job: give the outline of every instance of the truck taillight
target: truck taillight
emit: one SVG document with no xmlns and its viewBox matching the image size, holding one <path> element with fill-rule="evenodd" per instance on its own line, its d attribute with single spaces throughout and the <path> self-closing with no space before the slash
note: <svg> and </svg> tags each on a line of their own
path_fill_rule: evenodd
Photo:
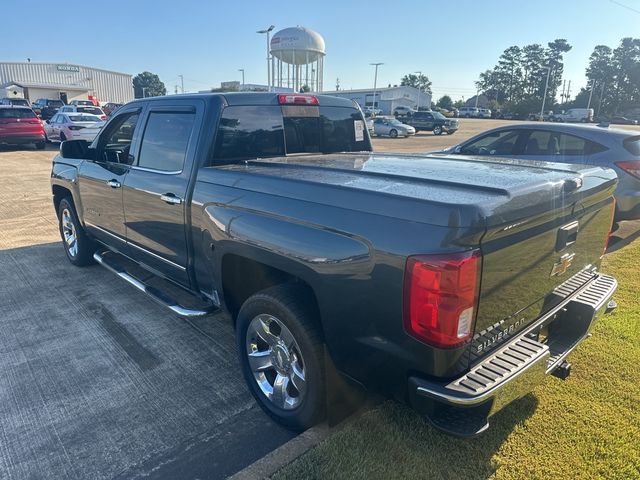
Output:
<svg viewBox="0 0 640 480">
<path fill-rule="evenodd" d="M 278 95 L 278 100 L 279 104 L 284 105 L 319 105 L 317 96 L 307 95 L 282 94 Z"/>
<path fill-rule="evenodd" d="M 440 348 L 452 348 L 465 343 L 472 335 L 475 323 L 480 281 L 481 255 L 478 250 L 461 253 L 439 255 L 422 255 L 409 257 L 406 265 L 404 283 L 404 324 L 406 332 L 421 341 Z"/>
<path fill-rule="evenodd" d="M 632 160 L 628 161 L 623 161 L 615 162 L 615 165 L 629 174 L 637 178 L 640 178 L 640 160 Z"/>
</svg>

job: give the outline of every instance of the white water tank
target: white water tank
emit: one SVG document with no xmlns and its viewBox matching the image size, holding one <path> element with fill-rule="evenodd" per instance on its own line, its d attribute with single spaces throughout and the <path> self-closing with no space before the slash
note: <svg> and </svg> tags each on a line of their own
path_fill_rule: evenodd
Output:
<svg viewBox="0 0 640 480">
<path fill-rule="evenodd" d="M 322 36 L 318 33 L 308 28 L 298 26 L 283 29 L 279 31 L 271 38 L 270 45 L 270 49 L 273 56 L 285 63 L 295 65 L 304 65 L 316 61 L 320 57 L 325 56 L 325 42 Z"/>
</svg>

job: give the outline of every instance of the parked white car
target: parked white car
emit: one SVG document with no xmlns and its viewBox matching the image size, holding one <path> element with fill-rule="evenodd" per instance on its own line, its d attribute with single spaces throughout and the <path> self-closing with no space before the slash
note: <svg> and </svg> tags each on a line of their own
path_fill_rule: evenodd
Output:
<svg viewBox="0 0 640 480">
<path fill-rule="evenodd" d="M 374 128 L 374 132 L 376 136 L 388 136 L 394 138 L 401 136 L 407 137 L 411 135 L 415 135 L 415 128 L 409 125 L 404 124 L 395 118 L 391 117 L 377 117 L 373 120 Z"/>
<path fill-rule="evenodd" d="M 44 127 L 47 141 L 85 140 L 89 142 L 93 141 L 105 123 L 99 116 L 95 115 L 82 113 L 67 112 L 65 113 L 58 113 L 44 123 Z"/>
<path fill-rule="evenodd" d="M 69 105 L 84 106 L 95 106 L 93 102 L 89 100 L 74 100 L 70 102 Z"/>
<path fill-rule="evenodd" d="M 403 105 L 395 107 L 395 108 L 393 112 L 394 116 L 404 116 L 411 115 L 417 111 L 417 110 L 411 107 L 407 106 L 401 106 Z"/>
<path fill-rule="evenodd" d="M 88 114 L 95 115 L 99 116 L 102 120 L 107 120 L 107 116 L 101 108 L 96 106 L 76 105 L 65 105 L 59 109 L 58 113 L 83 113 Z"/>
<path fill-rule="evenodd" d="M 492 113 L 490 109 L 484 108 L 480 108 L 479 111 L 479 117 L 482 118 L 491 118 Z"/>
<path fill-rule="evenodd" d="M 580 122 L 585 123 L 592 122 L 594 117 L 594 109 L 580 108 L 573 108 L 554 115 L 553 118 L 554 121 L 563 122 Z"/>
<path fill-rule="evenodd" d="M 479 118 L 480 114 L 480 112 L 478 108 L 472 107 L 468 107 L 464 106 L 459 108 L 459 117 L 462 118 Z"/>
</svg>

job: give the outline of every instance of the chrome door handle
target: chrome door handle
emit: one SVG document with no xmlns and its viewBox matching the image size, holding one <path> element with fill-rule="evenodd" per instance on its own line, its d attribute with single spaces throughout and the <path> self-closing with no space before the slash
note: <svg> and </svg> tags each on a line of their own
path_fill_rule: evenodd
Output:
<svg viewBox="0 0 640 480">
<path fill-rule="evenodd" d="M 119 188 L 121 187 L 121 183 L 116 180 L 110 180 L 106 182 L 108 186 L 109 186 L 112 188 Z"/>
<path fill-rule="evenodd" d="M 165 202 L 169 204 L 173 204 L 177 205 L 182 203 L 182 199 L 178 197 L 173 194 L 163 194 L 165 195 L 161 195 L 160 199 Z"/>
</svg>

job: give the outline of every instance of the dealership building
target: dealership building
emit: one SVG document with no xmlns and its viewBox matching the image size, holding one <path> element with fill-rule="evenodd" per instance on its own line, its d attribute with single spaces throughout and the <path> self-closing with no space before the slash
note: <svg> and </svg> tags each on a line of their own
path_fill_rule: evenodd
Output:
<svg viewBox="0 0 640 480">
<path fill-rule="evenodd" d="M 399 106 L 407 106 L 412 108 L 423 107 L 430 107 L 431 103 L 431 95 L 411 86 L 398 86 L 394 87 L 383 88 L 371 89 L 324 91 L 321 94 L 338 96 L 355 100 L 362 107 L 371 107 L 380 108 L 384 114 L 390 114 Z M 375 94 L 375 106 L 374 103 L 374 92 Z"/>
<path fill-rule="evenodd" d="M 34 103 L 38 98 L 61 99 L 69 104 L 72 100 L 93 99 L 103 103 L 110 102 L 125 103 L 134 99 L 133 91 L 132 76 L 128 74 L 80 65 L 61 63 L 13 62 L 0 62 L 0 97 L 16 97 L 25 98 Z"/>
</svg>

